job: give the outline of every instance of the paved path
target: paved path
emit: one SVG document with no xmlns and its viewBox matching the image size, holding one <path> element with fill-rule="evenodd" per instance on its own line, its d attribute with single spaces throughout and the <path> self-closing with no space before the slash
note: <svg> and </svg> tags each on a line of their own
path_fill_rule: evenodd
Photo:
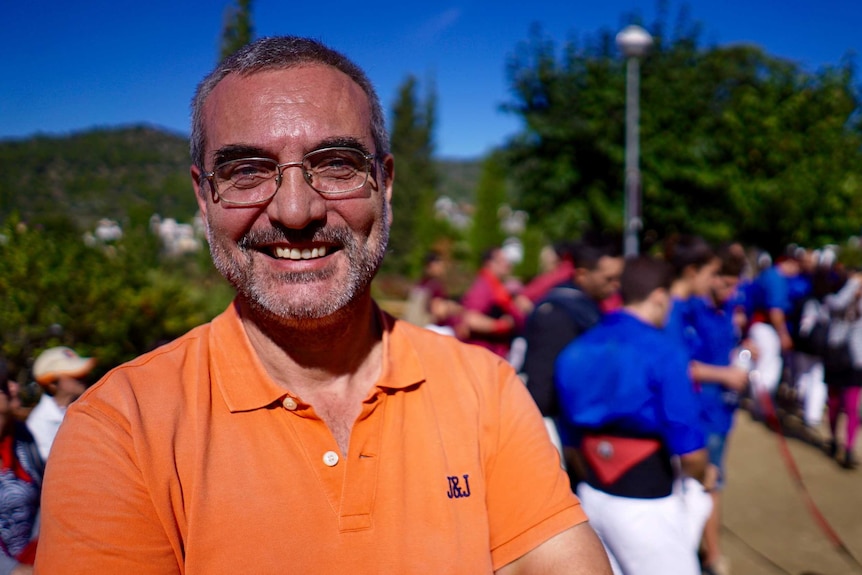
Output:
<svg viewBox="0 0 862 575">
<path fill-rule="evenodd" d="M 733 575 L 862 575 L 862 567 L 837 550 L 810 512 L 806 498 L 786 466 L 778 436 L 763 424 L 753 420 L 747 412 L 740 410 L 728 450 L 728 482 L 725 494 L 722 539 L 725 554 L 730 560 Z M 845 470 L 829 459 L 821 449 L 799 439 L 786 438 L 787 446 L 816 507 L 856 559 L 862 563 L 862 467 L 853 471 Z M 857 456 L 862 454 L 857 441 Z"/>
</svg>

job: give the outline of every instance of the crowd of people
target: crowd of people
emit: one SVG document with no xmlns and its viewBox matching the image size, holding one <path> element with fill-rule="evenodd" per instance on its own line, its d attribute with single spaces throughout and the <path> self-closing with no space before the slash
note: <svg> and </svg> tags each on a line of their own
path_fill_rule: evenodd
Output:
<svg viewBox="0 0 862 575">
<path fill-rule="evenodd" d="M 40 389 L 38 403 L 26 406 L 22 404 L 19 383 L 11 378 L 6 360 L 0 359 L 0 456 L 2 463 L 0 470 L 0 567 L 0 575 L 25 575 L 32 573 L 39 536 L 40 505 L 43 475 L 54 439 L 63 420 L 67 407 L 86 391 L 89 376 L 96 364 L 95 358 L 82 357 L 68 346 L 46 348 L 36 358 L 30 373 Z"/>
<path fill-rule="evenodd" d="M 850 471 L 858 466 L 854 449 L 859 422 L 859 393 L 862 386 L 862 274 L 843 268 L 832 249 L 808 250 L 794 246 L 774 256 L 733 244 L 712 246 L 699 236 L 677 235 L 655 248 L 657 258 L 622 259 L 615 245 L 588 237 L 554 246 L 555 259 L 544 272 L 525 285 L 511 280 L 512 266 L 501 249 L 489 249 L 474 283 L 459 302 L 448 297 L 438 274 L 434 298 L 454 302 L 444 321 L 452 335 L 488 348 L 514 364 L 540 410 L 576 490 L 618 573 L 729 573 L 719 538 L 722 487 L 726 478 L 725 455 L 736 412 L 741 403 L 756 418 L 779 424 L 795 418 L 803 423 L 802 437 L 820 446 L 837 464 Z"/>
</svg>

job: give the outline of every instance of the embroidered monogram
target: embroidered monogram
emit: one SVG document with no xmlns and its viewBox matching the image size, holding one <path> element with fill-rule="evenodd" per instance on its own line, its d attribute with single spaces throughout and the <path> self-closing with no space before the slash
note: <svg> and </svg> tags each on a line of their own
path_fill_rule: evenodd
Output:
<svg viewBox="0 0 862 575">
<path fill-rule="evenodd" d="M 449 489 L 446 496 L 451 499 L 454 498 L 470 497 L 469 474 L 465 474 L 460 477 L 458 476 L 448 476 L 448 481 Z M 462 488 L 461 481 L 463 477 L 463 486 Z"/>
</svg>

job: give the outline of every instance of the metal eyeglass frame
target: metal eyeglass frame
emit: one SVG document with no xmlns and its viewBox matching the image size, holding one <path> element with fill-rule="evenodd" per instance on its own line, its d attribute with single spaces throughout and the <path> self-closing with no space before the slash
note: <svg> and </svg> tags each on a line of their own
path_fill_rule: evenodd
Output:
<svg viewBox="0 0 862 575">
<path fill-rule="evenodd" d="M 372 161 L 376 159 L 376 154 L 366 154 L 357 148 L 342 146 L 336 146 L 314 150 L 305 154 L 300 161 L 277 163 L 270 158 L 253 157 L 238 158 L 217 164 L 213 171 L 203 173 L 202 177 L 209 181 L 214 202 L 218 200 L 230 205 L 245 206 L 262 204 L 271 200 L 277 193 L 282 183 L 284 169 L 290 167 L 298 167 L 302 168 L 303 177 L 307 184 L 318 193 L 326 197 L 331 196 L 338 196 L 358 190 L 365 186 L 371 173 Z M 218 190 L 217 179 L 215 175 L 219 168 L 232 163 L 237 163 L 250 160 L 272 162 L 276 170 L 275 180 L 276 184 L 271 194 L 264 198 L 248 201 L 238 201 L 225 198 Z M 312 174 L 303 167 L 309 157 L 325 152 L 336 151 L 354 151 L 365 159 L 365 177 L 362 183 L 352 188 L 338 192 L 318 190 L 312 183 Z"/>
</svg>

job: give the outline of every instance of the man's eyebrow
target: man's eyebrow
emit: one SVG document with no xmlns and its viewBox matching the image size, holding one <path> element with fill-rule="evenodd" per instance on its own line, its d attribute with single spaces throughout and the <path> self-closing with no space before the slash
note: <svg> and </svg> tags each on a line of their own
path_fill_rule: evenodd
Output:
<svg viewBox="0 0 862 575">
<path fill-rule="evenodd" d="M 332 147 L 344 147 L 353 148 L 358 150 L 365 154 L 370 154 L 370 152 L 366 146 L 358 139 L 350 136 L 339 136 L 325 139 L 319 142 L 315 149 L 320 149 Z"/>
<path fill-rule="evenodd" d="M 229 144 L 218 149 L 213 152 L 213 165 L 218 165 L 225 162 L 238 159 L 255 157 L 270 158 L 272 157 L 271 153 L 265 149 L 251 145 L 239 144 Z M 335 147 L 347 147 L 356 149 L 367 155 L 371 153 L 366 146 L 357 138 L 349 136 L 340 136 L 323 139 L 308 152 L 326 148 Z"/>
<path fill-rule="evenodd" d="M 256 157 L 270 157 L 269 153 L 265 150 L 258 147 L 247 145 L 227 145 L 220 148 L 213 153 L 213 161 L 215 166 L 225 162 L 237 159 Z"/>
</svg>

